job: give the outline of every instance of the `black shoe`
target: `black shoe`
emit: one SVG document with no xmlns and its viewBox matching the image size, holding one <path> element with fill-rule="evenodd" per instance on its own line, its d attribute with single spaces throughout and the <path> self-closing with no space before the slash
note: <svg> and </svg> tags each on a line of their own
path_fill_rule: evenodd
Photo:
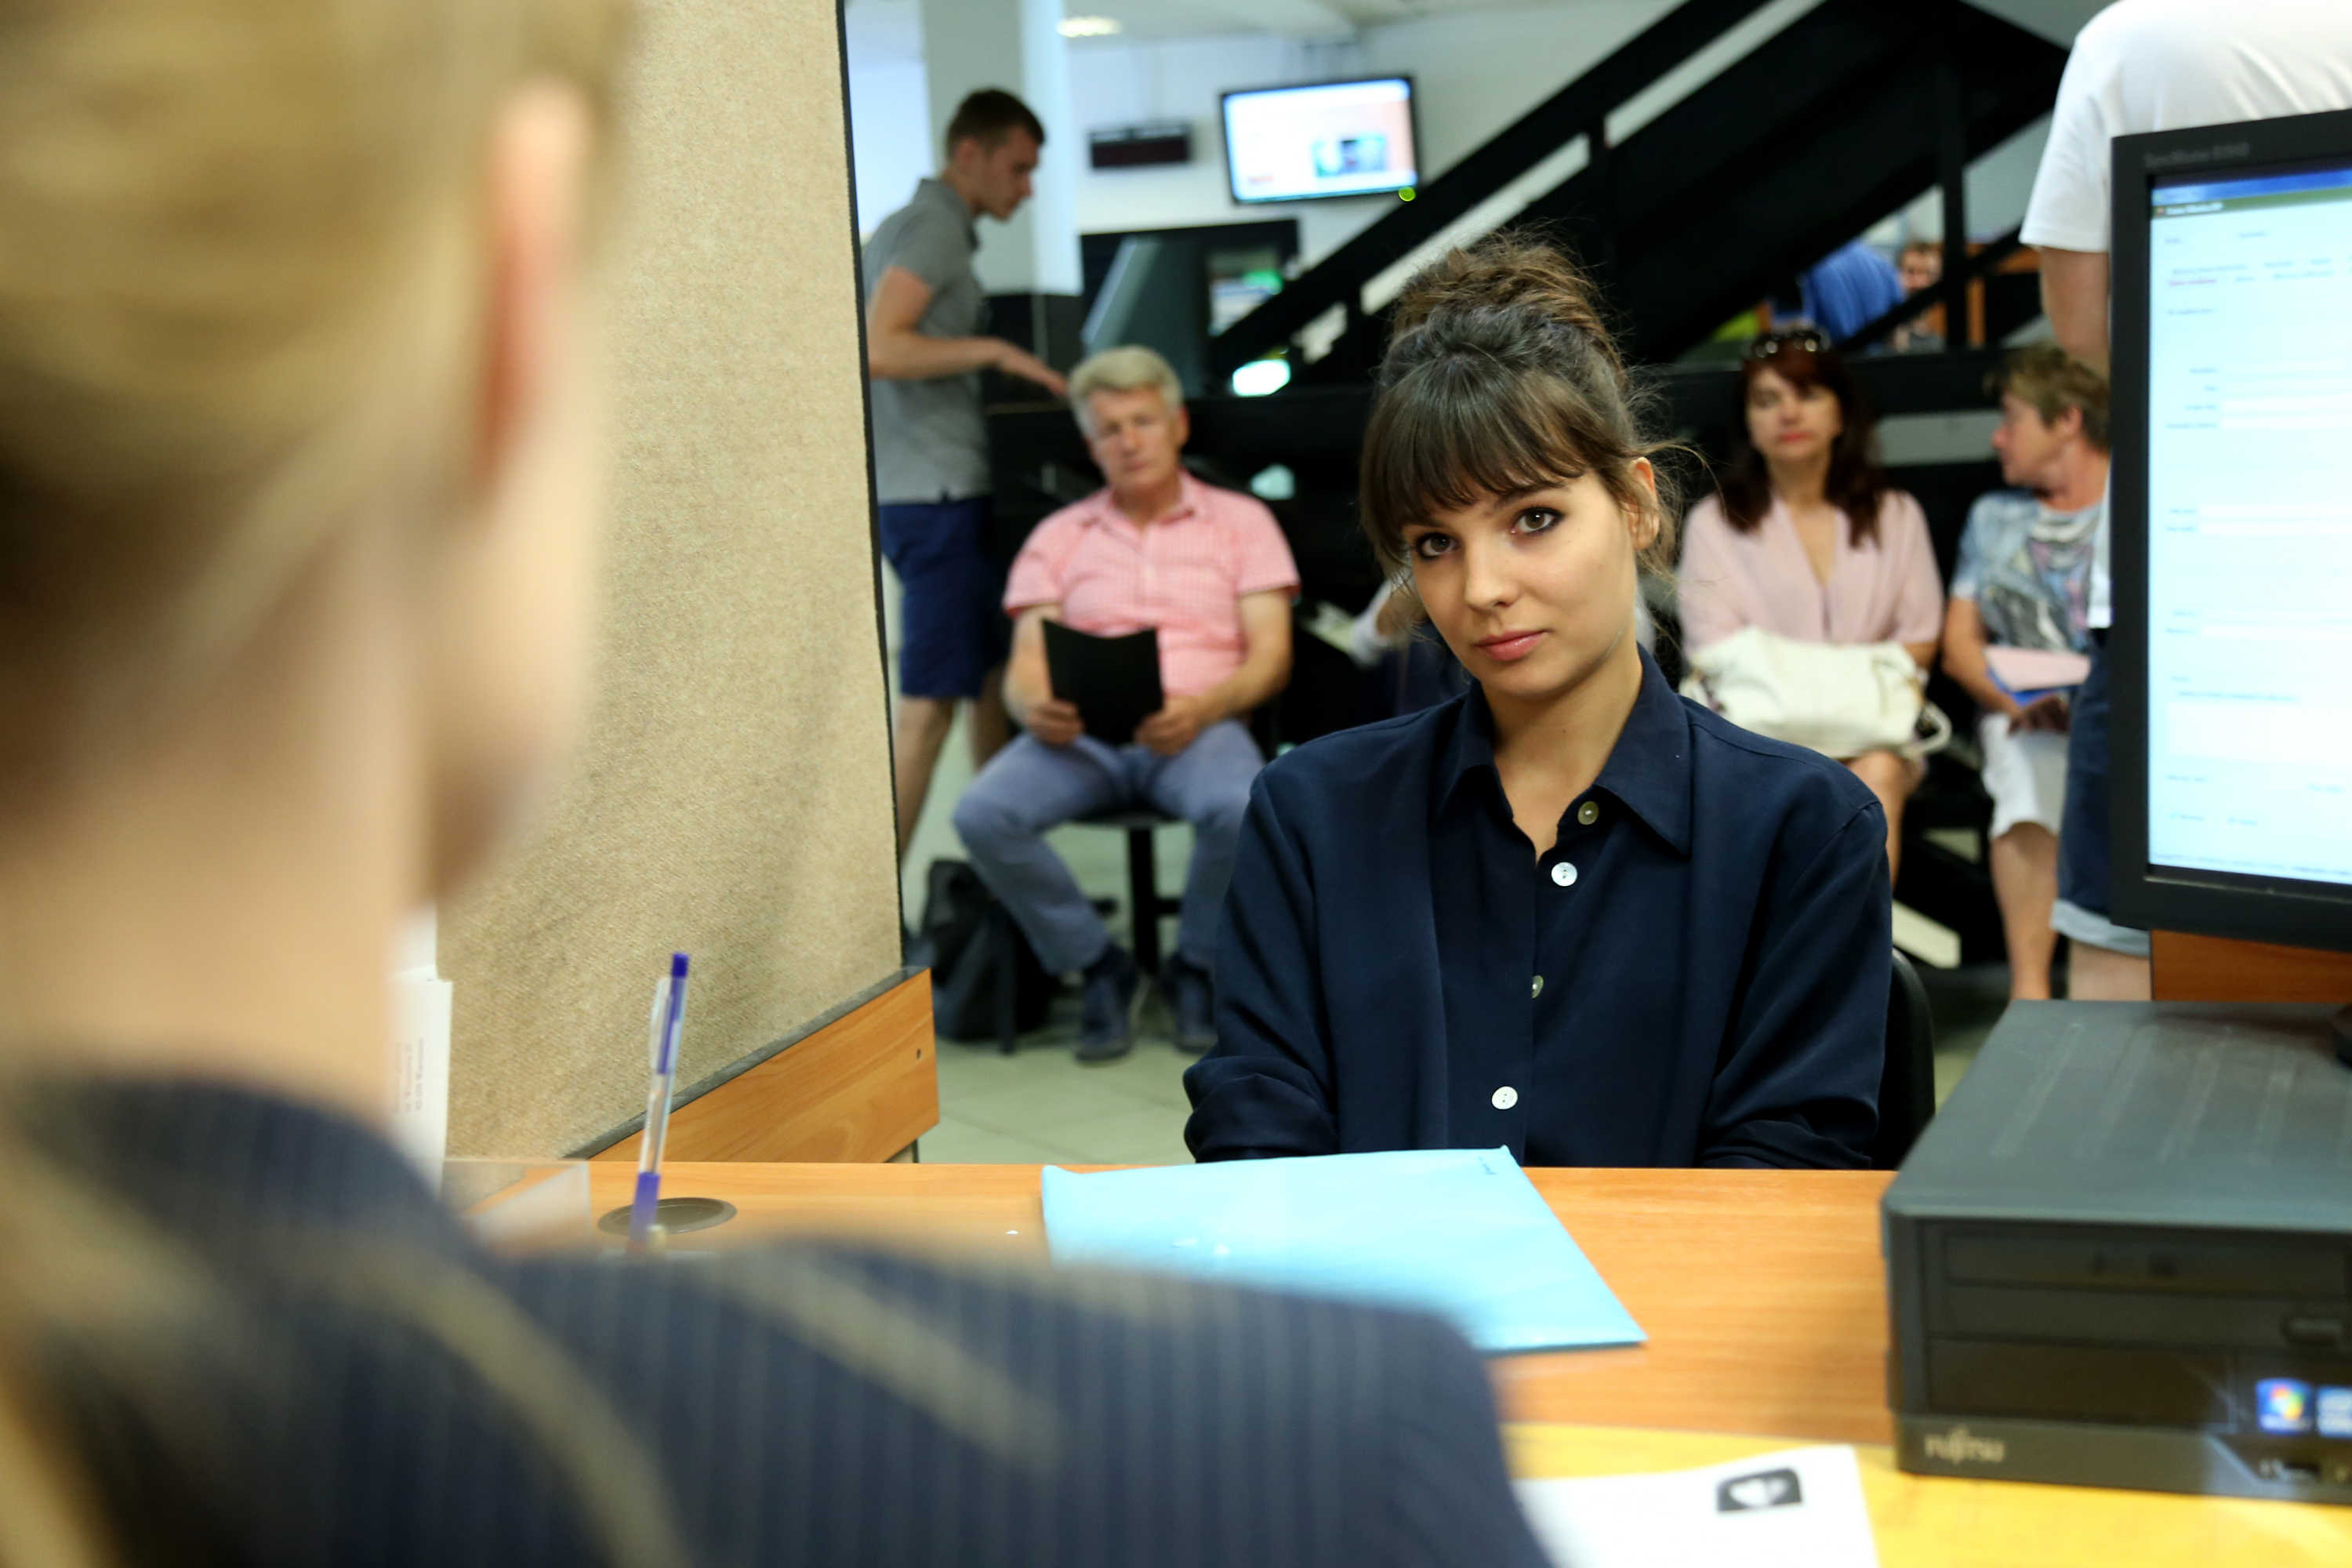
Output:
<svg viewBox="0 0 2352 1568">
<path fill-rule="evenodd" d="M 1160 984 L 1174 1019 L 1175 1042 L 1179 1049 L 1191 1054 L 1205 1053 L 1215 1046 L 1217 1038 L 1214 1026 L 1213 981 L 1209 973 L 1179 956 L 1171 956 L 1164 965 Z"/>
<path fill-rule="evenodd" d="M 1132 957 L 1114 942 L 1083 973 L 1082 1023 L 1075 1055 L 1081 1063 L 1107 1062 L 1127 1055 L 1132 1048 L 1132 1022 L 1140 973 Z"/>
</svg>

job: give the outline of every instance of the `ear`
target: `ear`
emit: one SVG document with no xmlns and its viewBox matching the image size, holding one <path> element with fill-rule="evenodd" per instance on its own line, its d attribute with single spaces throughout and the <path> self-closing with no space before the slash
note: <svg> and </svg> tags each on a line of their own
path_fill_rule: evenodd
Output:
<svg viewBox="0 0 2352 1568">
<path fill-rule="evenodd" d="M 1188 444 L 1190 434 L 1189 407 L 1180 403 L 1173 411 L 1171 423 L 1177 447 L 1181 448 Z"/>
<path fill-rule="evenodd" d="M 2082 411 L 2078 406 L 2070 405 L 2062 409 L 2056 419 L 2045 422 L 2051 431 L 2062 441 L 2082 437 L 2084 424 Z"/>
<path fill-rule="evenodd" d="M 507 101 L 492 124 L 486 180 L 490 270 L 485 305 L 485 353 L 476 468 L 479 489 L 486 494 L 499 491 L 563 363 L 572 328 L 572 299 L 579 270 L 583 190 L 592 135 L 589 109 L 576 89 L 550 81 L 525 86 Z"/>
<path fill-rule="evenodd" d="M 1632 472 L 1647 499 L 1646 503 L 1630 521 L 1632 539 L 1636 552 L 1648 549 L 1658 538 L 1663 525 L 1662 507 L 1659 499 L 1655 468 L 1648 458 L 1637 458 L 1632 465 Z"/>
<path fill-rule="evenodd" d="M 478 411 L 473 434 L 473 494 L 443 535 L 418 630 L 432 795 L 425 896 L 441 896 L 474 866 L 567 745 L 583 705 L 593 575 L 597 479 L 590 379 L 576 353 L 582 208 L 593 122 L 583 98 L 568 87 L 535 83 L 510 97 L 493 121 L 485 156 Z"/>
</svg>

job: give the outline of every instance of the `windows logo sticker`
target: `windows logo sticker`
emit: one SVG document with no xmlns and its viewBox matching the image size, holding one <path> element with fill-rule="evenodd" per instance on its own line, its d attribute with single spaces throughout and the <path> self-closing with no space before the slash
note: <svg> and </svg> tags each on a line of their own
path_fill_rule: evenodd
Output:
<svg viewBox="0 0 2352 1568">
<path fill-rule="evenodd" d="M 2261 1380 L 2256 1385 L 2256 1419 L 2260 1430 L 2272 1433 L 2303 1433 L 2312 1430 L 2313 1417 L 2310 1384 L 2296 1379 L 2276 1378 Z"/>
<path fill-rule="evenodd" d="M 1717 1510 L 1725 1513 L 1772 1509 L 1802 1504 L 1803 1499 L 1800 1479 L 1794 1468 L 1780 1468 L 1727 1479 L 1717 1488 Z"/>
</svg>

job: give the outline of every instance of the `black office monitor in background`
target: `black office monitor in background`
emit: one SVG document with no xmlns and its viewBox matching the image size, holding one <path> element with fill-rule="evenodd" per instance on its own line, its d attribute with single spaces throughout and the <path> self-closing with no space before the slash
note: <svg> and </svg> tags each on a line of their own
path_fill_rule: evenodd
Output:
<svg viewBox="0 0 2352 1568">
<path fill-rule="evenodd" d="M 2352 951 L 2352 110 L 2117 138 L 2113 144 L 2113 465 L 2110 500 L 2115 624 L 2110 634 L 2113 915 L 2126 925 Z"/>
</svg>

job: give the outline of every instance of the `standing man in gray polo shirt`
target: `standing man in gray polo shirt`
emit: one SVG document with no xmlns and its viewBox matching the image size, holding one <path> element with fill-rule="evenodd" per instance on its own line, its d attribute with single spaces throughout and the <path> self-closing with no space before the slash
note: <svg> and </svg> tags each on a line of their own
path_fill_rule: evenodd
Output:
<svg viewBox="0 0 2352 1568">
<path fill-rule="evenodd" d="M 999 606 L 1003 577 L 988 549 L 991 474 L 979 373 L 992 367 L 1064 395 L 1064 379 L 1038 359 L 1003 340 L 982 335 L 987 305 L 971 267 L 979 215 L 1007 221 L 1027 197 L 1045 132 L 1034 113 L 1012 93 L 988 88 L 965 98 L 947 129 L 942 173 L 919 184 L 912 201 L 878 226 L 863 250 L 875 463 L 882 548 L 903 586 L 900 699 L 895 749 L 899 854 L 905 856 L 959 700 L 973 704 L 970 730 L 975 770 L 1005 743 L 1010 732 L 1002 693 L 1008 625 Z"/>
</svg>

